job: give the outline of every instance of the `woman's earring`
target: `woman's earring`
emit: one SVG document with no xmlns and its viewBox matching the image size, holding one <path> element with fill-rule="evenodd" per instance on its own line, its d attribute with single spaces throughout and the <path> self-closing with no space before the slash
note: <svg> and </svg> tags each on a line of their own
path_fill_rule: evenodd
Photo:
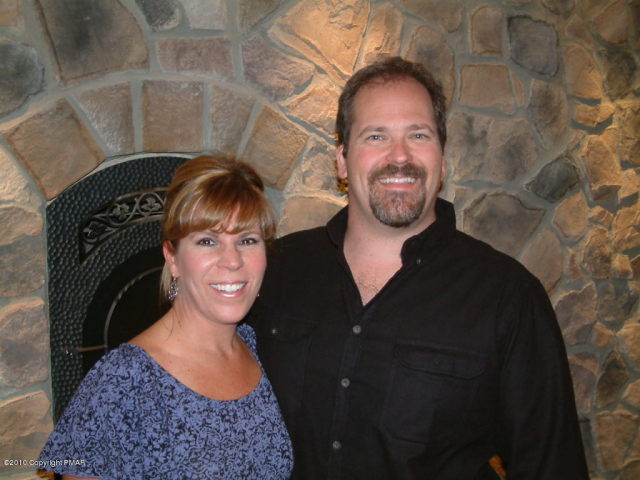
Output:
<svg viewBox="0 0 640 480">
<path fill-rule="evenodd" d="M 177 296 L 179 292 L 178 282 L 176 277 L 172 277 L 172 279 L 169 287 L 167 296 L 169 301 L 173 302 L 174 300 Z"/>
</svg>

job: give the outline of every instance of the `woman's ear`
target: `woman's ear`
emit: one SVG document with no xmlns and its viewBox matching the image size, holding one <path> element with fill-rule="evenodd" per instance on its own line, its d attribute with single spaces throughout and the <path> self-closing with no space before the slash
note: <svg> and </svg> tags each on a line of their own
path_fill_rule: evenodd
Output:
<svg viewBox="0 0 640 480">
<path fill-rule="evenodd" d="M 163 255 L 167 266 L 172 277 L 180 277 L 175 257 L 176 253 L 174 244 L 171 241 L 165 240 L 162 245 Z"/>
</svg>

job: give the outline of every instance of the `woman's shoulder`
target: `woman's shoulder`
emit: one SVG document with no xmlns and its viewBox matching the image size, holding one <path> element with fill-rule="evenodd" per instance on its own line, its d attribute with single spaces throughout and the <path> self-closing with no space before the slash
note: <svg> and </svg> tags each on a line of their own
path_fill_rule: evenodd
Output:
<svg viewBox="0 0 640 480">
<path fill-rule="evenodd" d="M 256 335 L 254 330 L 248 323 L 243 323 L 237 327 L 237 332 L 240 337 L 250 349 L 255 353 L 257 349 L 256 344 Z"/>
</svg>

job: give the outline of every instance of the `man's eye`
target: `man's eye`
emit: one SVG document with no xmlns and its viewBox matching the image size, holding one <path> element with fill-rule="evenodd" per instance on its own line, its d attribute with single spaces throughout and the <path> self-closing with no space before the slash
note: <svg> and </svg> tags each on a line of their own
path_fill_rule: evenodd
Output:
<svg viewBox="0 0 640 480">
<path fill-rule="evenodd" d="M 375 141 L 379 141 L 383 139 L 382 135 L 376 134 L 372 134 L 367 137 L 368 140 Z"/>
<path fill-rule="evenodd" d="M 417 139 L 427 139 L 430 137 L 427 134 L 423 133 L 417 133 L 413 134 L 413 137 Z"/>
</svg>

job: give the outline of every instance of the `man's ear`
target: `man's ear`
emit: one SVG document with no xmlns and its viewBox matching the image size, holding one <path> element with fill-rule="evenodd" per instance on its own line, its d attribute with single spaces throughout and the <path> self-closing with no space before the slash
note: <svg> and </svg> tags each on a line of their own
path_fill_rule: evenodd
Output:
<svg viewBox="0 0 640 480">
<path fill-rule="evenodd" d="M 347 174 L 346 159 L 344 153 L 344 145 L 339 145 L 336 150 L 337 174 L 340 179 L 347 179 Z"/>
<path fill-rule="evenodd" d="M 175 248 L 172 242 L 165 240 L 162 245 L 163 255 L 167 266 L 172 277 L 180 277 L 179 273 L 178 268 L 176 264 L 175 257 Z"/>
</svg>

